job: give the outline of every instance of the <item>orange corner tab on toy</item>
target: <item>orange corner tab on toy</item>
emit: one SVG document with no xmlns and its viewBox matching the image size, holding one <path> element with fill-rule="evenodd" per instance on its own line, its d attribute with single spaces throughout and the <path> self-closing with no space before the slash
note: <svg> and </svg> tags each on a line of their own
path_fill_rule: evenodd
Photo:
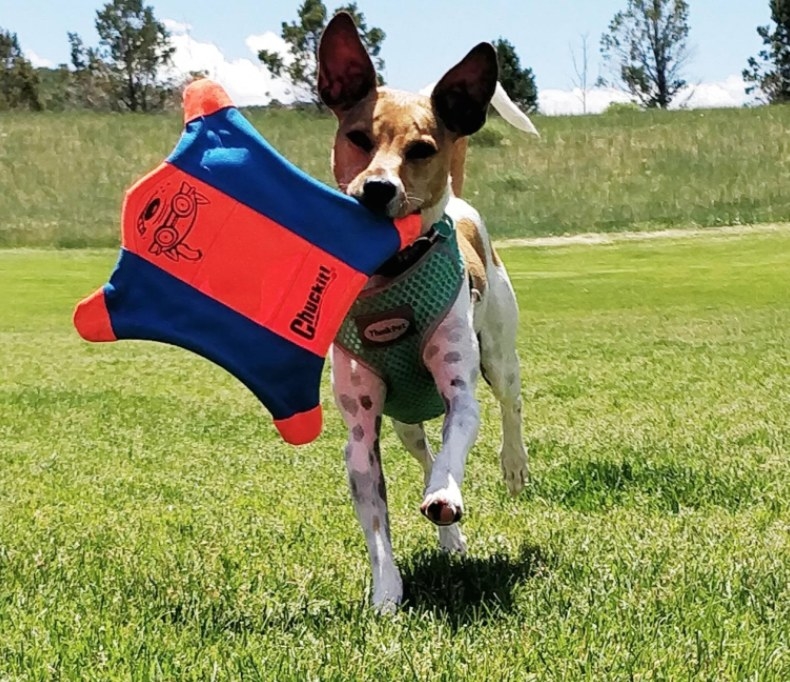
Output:
<svg viewBox="0 0 790 682">
<path fill-rule="evenodd" d="M 233 106 L 233 102 L 223 88 L 218 83 L 206 78 L 200 78 L 190 83 L 184 90 L 183 99 L 184 120 L 186 124 L 195 119 L 213 114 L 221 109 Z"/>
<path fill-rule="evenodd" d="M 284 419 L 274 420 L 274 424 L 280 434 L 285 441 L 293 445 L 301 445 L 309 443 L 316 439 L 320 434 L 322 426 L 322 407 L 319 405 L 309 410 L 296 414 L 290 417 Z"/>
<path fill-rule="evenodd" d="M 79 302 L 75 308 L 73 315 L 73 324 L 82 338 L 88 341 L 97 342 L 108 342 L 118 340 L 113 330 L 109 313 L 107 308 L 104 290 L 99 289 L 88 297 Z"/>
</svg>

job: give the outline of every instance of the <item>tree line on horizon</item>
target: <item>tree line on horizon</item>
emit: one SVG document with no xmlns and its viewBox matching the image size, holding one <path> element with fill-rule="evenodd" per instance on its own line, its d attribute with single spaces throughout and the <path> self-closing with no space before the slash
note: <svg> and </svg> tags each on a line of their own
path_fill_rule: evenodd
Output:
<svg viewBox="0 0 790 682">
<path fill-rule="evenodd" d="M 141 0 L 111 0 L 96 12 L 95 27 L 100 40 L 95 47 L 86 46 L 78 34 L 69 32 L 70 63 L 53 68 L 35 68 L 23 54 L 16 33 L 0 27 L 0 111 L 14 109 L 41 110 L 88 109 L 106 111 L 154 112 L 179 107 L 183 85 L 204 73 L 172 74 L 173 47 L 166 27 Z M 599 78 L 595 84 L 616 87 L 628 92 L 638 107 L 666 109 L 688 83 L 682 75 L 689 62 L 689 0 L 624 0 L 625 8 L 614 15 L 600 41 L 600 53 L 610 78 Z M 257 56 L 273 75 L 289 82 L 310 103 L 321 106 L 315 91 L 316 75 L 315 50 L 330 15 L 323 0 L 302 0 L 295 20 L 281 24 L 281 36 L 289 47 L 289 55 L 263 50 Z M 756 56 L 750 58 L 742 74 L 749 93 L 765 104 L 790 102 L 790 0 L 768 0 L 772 25 L 756 27 L 764 47 Z M 516 104 L 529 114 L 538 110 L 538 91 L 533 70 L 522 66 L 514 45 L 501 36 L 493 41 L 499 58 L 501 83 Z M 387 34 L 379 27 L 370 27 L 355 1 L 334 10 L 350 12 L 383 83 L 384 62 L 379 53 Z M 586 94 L 588 80 L 585 36 L 582 70 L 573 59 L 579 86 Z"/>
</svg>

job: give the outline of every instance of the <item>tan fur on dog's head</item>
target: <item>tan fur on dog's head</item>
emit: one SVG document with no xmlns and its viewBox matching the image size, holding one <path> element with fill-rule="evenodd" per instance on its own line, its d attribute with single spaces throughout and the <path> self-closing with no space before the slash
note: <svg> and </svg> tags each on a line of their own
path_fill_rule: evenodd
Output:
<svg viewBox="0 0 790 682">
<path fill-rule="evenodd" d="M 496 52 L 489 43 L 480 43 L 465 58 L 447 72 L 435 87 L 430 97 L 384 88 L 377 88 L 375 70 L 349 13 L 340 13 L 331 20 L 323 33 L 318 52 L 319 67 L 318 90 L 321 99 L 336 115 L 339 123 L 333 150 L 333 172 L 340 188 L 373 210 L 395 218 L 436 207 L 447 200 L 449 175 L 456 141 L 475 132 L 484 124 L 488 105 L 495 90 L 498 73 Z"/>
</svg>

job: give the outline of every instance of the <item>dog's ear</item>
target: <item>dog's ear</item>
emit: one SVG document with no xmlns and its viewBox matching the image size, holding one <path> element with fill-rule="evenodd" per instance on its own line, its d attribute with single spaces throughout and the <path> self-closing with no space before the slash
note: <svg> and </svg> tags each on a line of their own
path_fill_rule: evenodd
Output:
<svg viewBox="0 0 790 682">
<path fill-rule="evenodd" d="M 460 135 L 469 135 L 480 129 L 485 122 L 488 107 L 495 90 L 498 78 L 498 67 L 496 51 L 490 43 L 479 43 L 457 64 L 446 73 L 434 88 L 431 97 L 434 109 L 437 115 L 449 130 Z"/>
<path fill-rule="evenodd" d="M 323 32 L 318 49 L 318 92 L 322 101 L 337 114 L 349 109 L 364 98 L 377 85 L 377 78 L 374 66 L 359 36 L 357 28 L 350 14 L 346 12 L 340 12 L 331 19 Z"/>
</svg>

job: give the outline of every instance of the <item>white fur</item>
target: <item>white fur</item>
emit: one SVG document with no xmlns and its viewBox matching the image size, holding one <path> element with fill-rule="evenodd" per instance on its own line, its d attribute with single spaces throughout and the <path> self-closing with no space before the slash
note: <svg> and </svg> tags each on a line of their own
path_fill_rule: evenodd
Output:
<svg viewBox="0 0 790 682">
<path fill-rule="evenodd" d="M 540 137 L 539 132 L 527 115 L 509 98 L 501 83 L 497 82 L 495 92 L 491 104 L 503 118 L 507 122 L 514 127 L 522 131 Z"/>
</svg>

